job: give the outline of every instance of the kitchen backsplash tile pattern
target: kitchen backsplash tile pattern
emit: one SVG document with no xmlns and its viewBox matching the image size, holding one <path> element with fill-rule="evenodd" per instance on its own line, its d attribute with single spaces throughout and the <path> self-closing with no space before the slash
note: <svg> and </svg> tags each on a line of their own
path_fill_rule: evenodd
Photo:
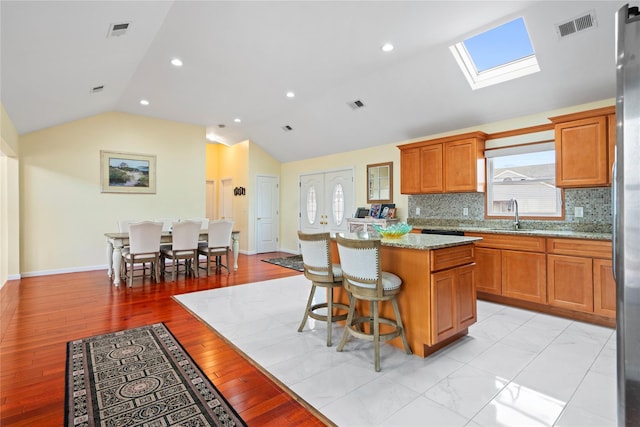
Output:
<svg viewBox="0 0 640 427">
<path fill-rule="evenodd" d="M 502 227 L 508 228 L 512 222 L 508 220 L 487 220 L 484 216 L 484 193 L 448 193 L 446 194 L 412 195 L 408 196 L 408 204 L 409 212 L 407 221 L 411 224 L 420 225 L 426 225 L 431 224 L 435 226 L 458 225 Z M 612 231 L 611 191 L 610 187 L 565 189 L 565 219 L 561 221 L 521 220 L 521 228 L 531 229 L 568 230 L 602 232 L 608 233 Z M 575 207 L 583 207 L 583 217 L 579 218 L 574 215 Z M 420 208 L 420 214 L 416 216 L 416 208 Z M 468 215 L 464 215 L 466 207 Z"/>
</svg>

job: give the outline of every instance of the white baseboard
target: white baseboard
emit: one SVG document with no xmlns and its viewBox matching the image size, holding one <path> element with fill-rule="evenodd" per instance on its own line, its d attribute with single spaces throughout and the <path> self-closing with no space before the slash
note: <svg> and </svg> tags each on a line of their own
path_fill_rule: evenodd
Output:
<svg viewBox="0 0 640 427">
<path fill-rule="evenodd" d="M 103 265 L 89 266 L 81 267 L 77 267 L 60 269 L 46 270 L 29 272 L 25 272 L 21 273 L 22 278 L 42 276 L 49 275 L 63 274 L 70 273 L 91 271 L 100 270 L 107 270 L 107 264 Z"/>
</svg>

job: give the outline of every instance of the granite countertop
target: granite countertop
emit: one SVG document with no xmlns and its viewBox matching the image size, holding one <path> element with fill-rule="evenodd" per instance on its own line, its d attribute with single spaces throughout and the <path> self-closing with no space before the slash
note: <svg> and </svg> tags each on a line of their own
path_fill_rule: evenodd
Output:
<svg viewBox="0 0 640 427">
<path fill-rule="evenodd" d="M 612 233 L 568 230 L 540 229 L 522 229 L 516 230 L 504 228 L 496 228 L 477 226 L 467 226 L 463 225 L 453 226 L 447 226 L 423 224 L 424 225 L 413 225 L 414 229 L 446 230 L 478 233 L 499 234 L 506 234 L 528 236 L 552 237 L 575 238 L 597 240 L 612 240 Z"/>
<path fill-rule="evenodd" d="M 450 236 L 446 235 L 426 235 L 410 233 L 398 238 L 380 238 L 382 246 L 404 248 L 422 250 L 429 250 L 469 244 L 483 239 L 476 237 Z M 379 235 L 375 234 L 366 234 L 367 238 L 360 233 L 345 233 L 343 236 L 351 239 L 380 239 Z"/>
</svg>

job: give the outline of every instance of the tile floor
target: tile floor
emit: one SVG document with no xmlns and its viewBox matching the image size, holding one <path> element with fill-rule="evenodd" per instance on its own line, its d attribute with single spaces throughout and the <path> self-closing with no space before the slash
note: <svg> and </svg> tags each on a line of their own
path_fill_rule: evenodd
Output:
<svg viewBox="0 0 640 427">
<path fill-rule="evenodd" d="M 310 288 L 309 282 L 301 275 L 276 280 L 180 295 L 175 298 L 231 341 L 250 357 L 339 426 L 616 426 L 616 346 L 614 330 L 478 300 L 478 322 L 470 328 L 469 335 L 437 353 L 424 359 L 409 355 L 387 344 L 382 346 L 381 373 L 374 372 L 372 344 L 351 338 L 341 354 L 335 350 L 342 333 L 341 326 L 334 326 L 333 347 L 326 347 L 326 324 L 310 319 L 302 333 L 297 333 Z"/>
</svg>

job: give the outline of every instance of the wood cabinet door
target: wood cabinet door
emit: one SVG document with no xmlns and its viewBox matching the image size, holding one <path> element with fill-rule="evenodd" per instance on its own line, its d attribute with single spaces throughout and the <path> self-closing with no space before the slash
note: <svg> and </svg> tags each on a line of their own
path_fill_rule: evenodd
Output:
<svg viewBox="0 0 640 427">
<path fill-rule="evenodd" d="M 402 194 L 416 194 L 420 193 L 421 173 L 420 147 L 413 148 L 403 149 L 402 148 L 400 158 L 400 173 L 401 177 L 400 188 Z"/>
<path fill-rule="evenodd" d="M 608 177 L 607 117 L 600 116 L 556 124 L 555 129 L 556 157 L 556 186 L 561 187 L 607 186 Z"/>
<path fill-rule="evenodd" d="M 477 319 L 476 302 L 475 275 L 475 265 L 469 265 L 456 268 L 456 285 L 455 290 L 457 306 L 456 305 L 457 313 L 456 318 L 458 331 L 466 328 L 475 323 Z"/>
<path fill-rule="evenodd" d="M 477 185 L 476 142 L 474 138 L 464 140 L 451 142 L 446 143 L 444 149 L 444 192 L 472 192 L 477 191 Z"/>
<path fill-rule="evenodd" d="M 493 249 L 481 247 L 475 247 L 476 273 L 476 290 L 493 294 L 500 295 L 502 294 L 501 265 L 501 251 L 498 249 Z"/>
<path fill-rule="evenodd" d="M 421 173 L 420 184 L 420 189 L 421 193 L 441 193 L 444 191 L 443 178 L 443 144 L 432 144 L 420 148 Z"/>
<path fill-rule="evenodd" d="M 546 286 L 546 257 L 544 253 L 535 253 L 516 251 L 502 250 L 501 258 L 502 278 L 502 295 L 508 297 L 541 303 L 547 303 Z"/>
<path fill-rule="evenodd" d="M 577 257 L 561 255 L 548 255 L 547 260 L 548 276 L 548 301 L 550 305 L 584 312 L 593 312 L 593 279 L 592 266 L 593 260 L 589 258 Z"/>
<path fill-rule="evenodd" d="M 432 310 L 431 327 L 431 336 L 434 344 L 443 340 L 457 333 L 457 301 L 455 293 L 456 281 L 456 269 L 449 269 L 437 273 L 431 274 L 431 306 Z"/>
<path fill-rule="evenodd" d="M 616 318 L 616 284 L 612 272 L 612 260 L 594 259 L 593 264 L 594 305 L 594 313 L 612 318 Z"/>
</svg>

